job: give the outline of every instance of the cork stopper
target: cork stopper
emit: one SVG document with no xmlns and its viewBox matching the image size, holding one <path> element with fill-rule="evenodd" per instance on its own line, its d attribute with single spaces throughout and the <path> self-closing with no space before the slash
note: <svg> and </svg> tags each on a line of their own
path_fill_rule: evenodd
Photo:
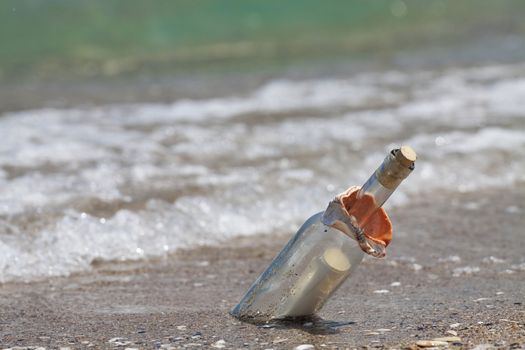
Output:
<svg viewBox="0 0 525 350">
<path fill-rule="evenodd" d="M 389 189 L 395 189 L 410 173 L 414 168 L 415 161 L 417 157 L 416 152 L 409 146 L 405 145 L 398 149 L 392 150 L 380 166 L 375 173 L 378 180 L 383 186 Z"/>
<path fill-rule="evenodd" d="M 407 145 L 403 145 L 396 154 L 395 156 L 397 161 L 403 165 L 407 167 L 410 167 L 416 160 L 417 159 L 417 155 L 415 151 L 411 147 Z"/>
</svg>

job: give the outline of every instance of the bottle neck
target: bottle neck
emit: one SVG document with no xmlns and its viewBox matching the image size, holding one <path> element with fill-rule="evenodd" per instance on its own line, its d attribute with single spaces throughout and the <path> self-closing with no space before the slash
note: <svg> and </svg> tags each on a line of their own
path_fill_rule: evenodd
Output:
<svg viewBox="0 0 525 350">
<path fill-rule="evenodd" d="M 383 162 L 364 184 L 359 191 L 357 195 L 358 202 L 354 205 L 361 206 L 359 202 L 363 203 L 359 217 L 356 218 L 360 226 L 363 226 L 377 209 L 381 207 L 393 193 L 399 185 L 411 172 L 414 168 L 414 163 L 405 161 L 400 149 L 395 149 L 390 152 Z"/>
<path fill-rule="evenodd" d="M 373 197 L 376 208 L 381 207 L 392 194 L 395 190 L 395 188 L 391 189 L 384 187 L 379 181 L 375 173 L 374 173 L 364 184 L 359 191 L 357 198 L 360 199 L 365 195 L 369 195 Z"/>
</svg>

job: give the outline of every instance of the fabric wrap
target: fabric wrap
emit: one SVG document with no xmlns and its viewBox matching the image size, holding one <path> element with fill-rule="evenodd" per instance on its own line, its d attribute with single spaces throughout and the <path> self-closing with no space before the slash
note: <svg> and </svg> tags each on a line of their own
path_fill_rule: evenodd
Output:
<svg viewBox="0 0 525 350">
<path fill-rule="evenodd" d="M 357 201 L 357 195 L 360 188 L 357 186 L 353 186 L 344 192 L 338 195 L 335 199 L 330 202 L 321 219 L 324 224 L 339 230 L 357 241 L 364 252 L 375 257 L 384 257 L 386 254 L 386 249 L 392 238 L 392 224 L 386 212 L 383 208 L 377 208 L 361 228 L 358 224 L 358 220 L 364 215 L 371 210 L 371 206 L 376 207 L 375 201 L 373 197 L 366 194 Z"/>
</svg>

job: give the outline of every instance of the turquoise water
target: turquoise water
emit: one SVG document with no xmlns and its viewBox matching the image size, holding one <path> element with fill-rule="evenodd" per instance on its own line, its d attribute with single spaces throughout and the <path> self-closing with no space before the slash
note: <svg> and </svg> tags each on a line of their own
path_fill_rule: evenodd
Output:
<svg viewBox="0 0 525 350">
<path fill-rule="evenodd" d="M 450 43 L 465 43 L 492 35 L 522 35 L 525 31 L 525 25 L 522 19 L 525 12 L 525 3 L 521 1 L 443 1 L 439 0 L 417 1 L 386 0 L 370 1 L 316 1 L 310 0 L 282 1 L 208 0 L 186 1 L 124 1 L 9 0 L 0 2 L 0 76 L 8 80 L 25 78 L 50 79 L 61 77 L 112 76 L 170 71 L 181 72 L 226 68 L 239 62 L 255 62 L 253 69 L 262 61 L 275 61 L 277 65 L 314 57 L 328 58 L 336 55 L 381 56 L 393 51 L 425 47 L 430 48 Z"/>
</svg>

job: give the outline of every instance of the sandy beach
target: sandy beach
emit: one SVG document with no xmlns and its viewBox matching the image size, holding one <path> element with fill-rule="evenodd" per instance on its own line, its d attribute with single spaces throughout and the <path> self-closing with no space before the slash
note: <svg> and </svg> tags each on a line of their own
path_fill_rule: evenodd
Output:
<svg viewBox="0 0 525 350">
<path fill-rule="evenodd" d="M 288 349 L 303 344 L 310 344 L 317 348 L 415 348 L 418 341 L 450 336 L 450 348 L 498 348 L 517 349 L 525 347 L 525 266 L 517 264 L 523 253 L 523 208 L 525 193 L 522 189 L 513 193 L 489 191 L 472 194 L 437 196 L 433 198 L 412 198 L 409 206 L 391 211 L 394 228 L 394 241 L 385 260 L 366 258 L 353 277 L 342 286 L 316 319 L 297 322 L 256 325 L 240 322 L 229 315 L 229 310 L 289 237 L 287 233 L 273 237 L 247 238 L 228 241 L 218 247 L 206 247 L 180 252 L 165 259 L 143 263 L 106 263 L 93 266 L 93 272 L 25 284 L 7 283 L 0 287 L 0 342 L 3 348 L 23 346 L 86 348 L 208 348 L 212 346 L 229 348 Z"/>
</svg>

